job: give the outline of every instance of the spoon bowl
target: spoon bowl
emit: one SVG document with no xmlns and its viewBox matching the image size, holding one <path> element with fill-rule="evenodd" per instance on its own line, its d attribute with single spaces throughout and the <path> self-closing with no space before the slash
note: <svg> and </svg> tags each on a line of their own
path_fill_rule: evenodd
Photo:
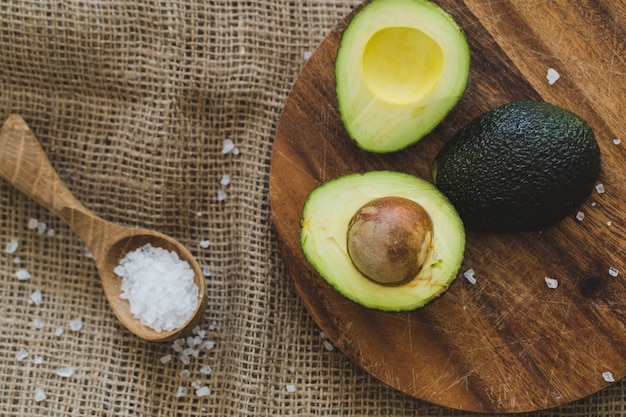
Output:
<svg viewBox="0 0 626 417">
<path fill-rule="evenodd" d="M 11 115 L 4 124 L 0 132 L 0 177 L 56 215 L 62 220 L 80 237 L 91 253 L 96 264 L 107 300 L 115 315 L 126 328 L 140 338 L 150 341 L 169 341 L 179 337 L 195 327 L 203 317 L 207 302 L 207 292 L 206 283 L 200 267 L 190 251 L 176 240 L 160 232 L 139 228 L 123 226 L 102 219 L 83 206 L 70 192 L 57 174 L 39 142 L 24 120 L 18 115 Z M 197 304 L 193 313 L 183 325 L 175 329 L 158 331 L 141 323 L 131 312 L 129 302 L 121 297 L 120 279 L 113 271 L 125 254 L 147 244 L 177 253 L 180 259 L 187 262 L 194 273 L 194 282 L 199 287 Z"/>
</svg>

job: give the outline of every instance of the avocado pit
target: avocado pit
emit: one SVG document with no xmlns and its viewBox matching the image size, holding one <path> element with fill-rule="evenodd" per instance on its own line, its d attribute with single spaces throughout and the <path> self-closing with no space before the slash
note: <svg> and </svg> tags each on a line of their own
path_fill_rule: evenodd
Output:
<svg viewBox="0 0 626 417">
<path fill-rule="evenodd" d="M 419 274 L 432 246 L 433 232 L 433 224 L 431 218 L 425 209 L 419 204 L 407 198 L 391 196 L 374 199 L 363 205 L 354 215 L 349 222 L 347 234 L 347 249 L 349 257 L 356 268 L 369 279 L 379 284 L 389 286 L 401 285 L 409 281 Z"/>
</svg>

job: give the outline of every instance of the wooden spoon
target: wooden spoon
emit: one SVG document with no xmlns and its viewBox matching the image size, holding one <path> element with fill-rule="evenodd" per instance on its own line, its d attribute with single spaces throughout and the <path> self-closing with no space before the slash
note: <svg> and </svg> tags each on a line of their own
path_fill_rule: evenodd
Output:
<svg viewBox="0 0 626 417">
<path fill-rule="evenodd" d="M 80 203 L 70 192 L 57 174 L 36 137 L 22 118 L 17 115 L 11 115 L 4 124 L 0 133 L 0 176 L 64 221 L 80 237 L 92 254 L 101 278 L 106 297 L 114 313 L 126 328 L 139 337 L 149 341 L 168 341 L 177 338 L 197 325 L 203 316 L 207 302 L 207 288 L 201 269 L 191 253 L 181 244 L 172 238 L 156 231 L 118 225 L 104 220 L 93 213 Z M 144 325 L 131 313 L 128 301 L 121 298 L 120 279 L 113 271 L 125 254 L 148 243 L 153 246 L 176 252 L 182 260 L 187 261 L 194 272 L 194 280 L 199 289 L 198 302 L 194 313 L 184 325 L 171 331 L 158 331 Z"/>
</svg>

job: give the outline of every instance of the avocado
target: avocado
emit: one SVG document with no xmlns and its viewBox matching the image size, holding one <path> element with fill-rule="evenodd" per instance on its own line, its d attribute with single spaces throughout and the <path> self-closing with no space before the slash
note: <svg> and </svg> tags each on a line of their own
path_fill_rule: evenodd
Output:
<svg viewBox="0 0 626 417">
<path fill-rule="evenodd" d="M 301 218 L 301 246 L 306 259 L 324 279 L 342 295 L 364 307 L 386 311 L 408 311 L 422 307 L 446 291 L 456 277 L 463 261 L 465 246 L 465 230 L 461 220 L 451 203 L 428 181 L 409 174 L 390 171 L 372 171 L 347 175 L 329 181 L 314 189 L 306 199 Z"/>
<path fill-rule="evenodd" d="M 549 103 L 523 100 L 511 102 L 488 112 L 472 121 L 458 132 L 440 151 L 436 157 L 433 169 L 433 177 L 437 186 L 455 206 L 468 229 L 487 232 L 514 232 L 540 230 L 558 222 L 573 212 L 589 195 L 599 175 L 601 162 L 600 151 L 592 128 L 580 117 L 570 111 Z"/>
<path fill-rule="evenodd" d="M 449 14 L 432 2 L 425 0 L 372 0 L 354 15 L 344 31 L 338 48 L 335 67 L 336 93 L 341 120 L 349 135 L 361 149 L 375 153 L 386 153 L 400 150 L 416 142 L 437 126 L 457 103 L 463 94 L 468 81 L 470 64 L 470 49 L 464 34 L 459 26 Z"/>
</svg>

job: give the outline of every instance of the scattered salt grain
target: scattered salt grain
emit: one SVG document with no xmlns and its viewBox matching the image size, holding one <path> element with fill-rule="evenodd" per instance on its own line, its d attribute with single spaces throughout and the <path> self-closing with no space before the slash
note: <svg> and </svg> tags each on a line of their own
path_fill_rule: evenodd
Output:
<svg viewBox="0 0 626 417">
<path fill-rule="evenodd" d="M 202 217 L 203 213 L 200 211 L 199 210 L 196 214 L 197 217 Z"/>
<path fill-rule="evenodd" d="M 606 225 L 607 223 L 607 226 L 610 226 L 608 227 L 612 226 L 612 221 L 607 221 Z"/>
<path fill-rule="evenodd" d="M 608 371 L 602 373 L 603 379 L 607 382 L 615 382 L 615 379 L 612 373 Z"/>
<path fill-rule="evenodd" d="M 585 213 L 581 211 L 578 211 L 576 215 L 576 219 L 579 221 L 582 221 L 585 217 Z"/>
<path fill-rule="evenodd" d="M 38 365 L 43 363 L 43 357 L 39 356 L 36 356 L 34 359 L 34 363 Z"/>
<path fill-rule="evenodd" d="M 163 364 L 169 363 L 172 359 L 172 355 L 171 354 L 167 354 L 160 358 L 160 362 Z"/>
<path fill-rule="evenodd" d="M 209 330 L 212 331 L 216 330 L 217 326 L 217 320 L 216 322 L 215 320 L 211 322 L 209 326 Z"/>
<path fill-rule="evenodd" d="M 90 251 L 86 250 L 88 251 L 85 251 L 85 254 L 86 258 L 91 259 L 93 259 L 93 255 Z"/>
<path fill-rule="evenodd" d="M 14 254 L 17 250 L 19 246 L 19 242 L 17 238 L 12 238 L 5 246 L 5 253 L 10 254 Z"/>
<path fill-rule="evenodd" d="M 56 329 L 55 327 L 54 335 L 57 337 L 61 336 L 64 332 L 64 329 L 61 327 L 57 327 Z"/>
<path fill-rule="evenodd" d="M 211 393 L 211 391 L 209 387 L 208 386 L 204 386 L 199 388 L 195 390 L 196 396 L 201 397 L 209 396 Z"/>
<path fill-rule="evenodd" d="M 220 201 L 224 201 L 227 197 L 227 193 L 223 190 L 219 190 L 217 194 L 217 200 Z"/>
<path fill-rule="evenodd" d="M 292 384 L 287 384 L 285 387 L 286 391 L 290 393 L 296 392 L 296 386 Z"/>
<path fill-rule="evenodd" d="M 619 274 L 619 270 L 614 267 L 610 267 L 609 270 L 609 275 L 613 277 L 617 277 Z"/>
<path fill-rule="evenodd" d="M 20 348 L 20 349 L 15 356 L 15 358 L 19 361 L 21 361 L 27 358 L 29 353 L 28 352 L 25 348 Z"/>
<path fill-rule="evenodd" d="M 83 322 L 81 317 L 79 317 L 74 319 L 69 322 L 69 326 L 70 330 L 75 331 L 80 331 L 83 327 Z"/>
<path fill-rule="evenodd" d="M 560 75 L 555 69 L 551 68 L 550 67 L 547 71 L 547 73 L 546 77 L 550 85 L 554 84 L 560 77 Z"/>
<path fill-rule="evenodd" d="M 235 146 L 232 140 L 230 139 L 225 139 L 223 143 L 222 153 L 225 154 L 226 154 L 234 150 L 235 148 Z"/>
<path fill-rule="evenodd" d="M 15 277 L 16 276 L 18 280 L 23 281 L 30 279 L 32 276 L 29 271 L 23 268 L 22 269 L 18 269 L 15 273 Z"/>
<path fill-rule="evenodd" d="M 31 304 L 37 305 L 41 305 L 42 301 L 42 295 L 41 291 L 37 290 L 30 295 L 29 302 Z"/>
<path fill-rule="evenodd" d="M 206 239 L 199 241 L 199 247 L 205 249 L 209 247 L 211 243 L 210 240 Z"/>
<path fill-rule="evenodd" d="M 240 154 L 240 151 L 238 147 L 235 147 L 234 149 L 233 147 L 232 154 L 236 156 Z"/>
<path fill-rule="evenodd" d="M 472 284 L 476 284 L 477 281 L 475 277 L 475 271 L 471 268 L 467 270 L 466 270 L 463 275 L 467 280 L 469 282 Z"/>
<path fill-rule="evenodd" d="M 558 280 L 557 280 L 553 278 L 545 277 L 545 281 L 547 286 L 551 289 L 555 289 L 557 288 L 559 284 Z"/>
<path fill-rule="evenodd" d="M 184 379 L 189 378 L 191 375 L 190 371 L 186 369 L 183 369 L 180 373 L 180 377 Z"/>
<path fill-rule="evenodd" d="M 72 367 L 61 367 L 63 368 L 59 368 L 56 372 L 56 375 L 60 377 L 66 378 L 71 377 L 74 373 L 74 368 Z"/>
<path fill-rule="evenodd" d="M 15 264 L 17 264 L 21 263 L 21 258 L 17 256 L 13 258 L 13 263 Z"/>
<path fill-rule="evenodd" d="M 309 60 L 312 55 L 312 52 L 310 51 L 305 51 L 303 55 L 304 60 L 307 61 Z"/>
<path fill-rule="evenodd" d="M 208 277 L 212 276 L 212 274 L 210 268 L 207 266 L 203 266 L 202 269 L 203 276 Z"/>
<path fill-rule="evenodd" d="M 605 189 L 603 184 L 597 184 L 595 188 L 598 194 L 601 194 L 605 193 Z"/>
<path fill-rule="evenodd" d="M 44 222 L 39 222 L 36 229 L 37 229 L 37 233 L 41 235 L 44 234 L 47 229 L 47 224 Z"/>
<path fill-rule="evenodd" d="M 181 327 L 191 316 L 197 307 L 199 289 L 194 280 L 194 273 L 188 262 L 180 259 L 177 253 L 147 244 L 126 254 L 114 271 L 121 279 L 121 298 L 129 301 L 131 313 L 145 325 L 159 331 L 164 330 L 168 331 Z"/>
<path fill-rule="evenodd" d="M 34 218 L 32 218 L 28 220 L 27 227 L 29 230 L 33 230 L 37 228 L 39 223 L 38 219 Z"/>
<path fill-rule="evenodd" d="M 179 386 L 175 394 L 175 397 L 181 397 L 186 395 L 187 391 L 185 387 L 181 386 Z"/>
<path fill-rule="evenodd" d="M 40 402 L 44 401 L 47 397 L 42 387 L 36 387 L 34 395 L 34 398 L 36 402 Z"/>
<path fill-rule="evenodd" d="M 220 185 L 223 187 L 225 187 L 229 185 L 231 181 L 230 176 L 226 174 L 225 176 L 224 174 L 220 180 Z"/>
<path fill-rule="evenodd" d="M 56 233 L 54 229 L 48 229 L 46 233 L 48 237 L 49 236 L 54 236 Z"/>
<path fill-rule="evenodd" d="M 43 321 L 39 318 L 35 318 L 32 323 L 34 329 L 39 330 L 43 329 L 44 325 Z"/>
<path fill-rule="evenodd" d="M 616 137 L 613 141 L 614 144 L 617 145 L 621 144 L 621 139 L 617 138 Z"/>
<path fill-rule="evenodd" d="M 200 373 L 204 375 L 208 375 L 212 373 L 212 369 L 211 366 L 207 365 L 201 367 L 199 371 Z"/>
<path fill-rule="evenodd" d="M 334 346 L 333 345 L 330 341 L 326 340 L 325 339 L 322 343 L 323 346 L 326 351 L 332 351 L 334 350 Z"/>
</svg>

